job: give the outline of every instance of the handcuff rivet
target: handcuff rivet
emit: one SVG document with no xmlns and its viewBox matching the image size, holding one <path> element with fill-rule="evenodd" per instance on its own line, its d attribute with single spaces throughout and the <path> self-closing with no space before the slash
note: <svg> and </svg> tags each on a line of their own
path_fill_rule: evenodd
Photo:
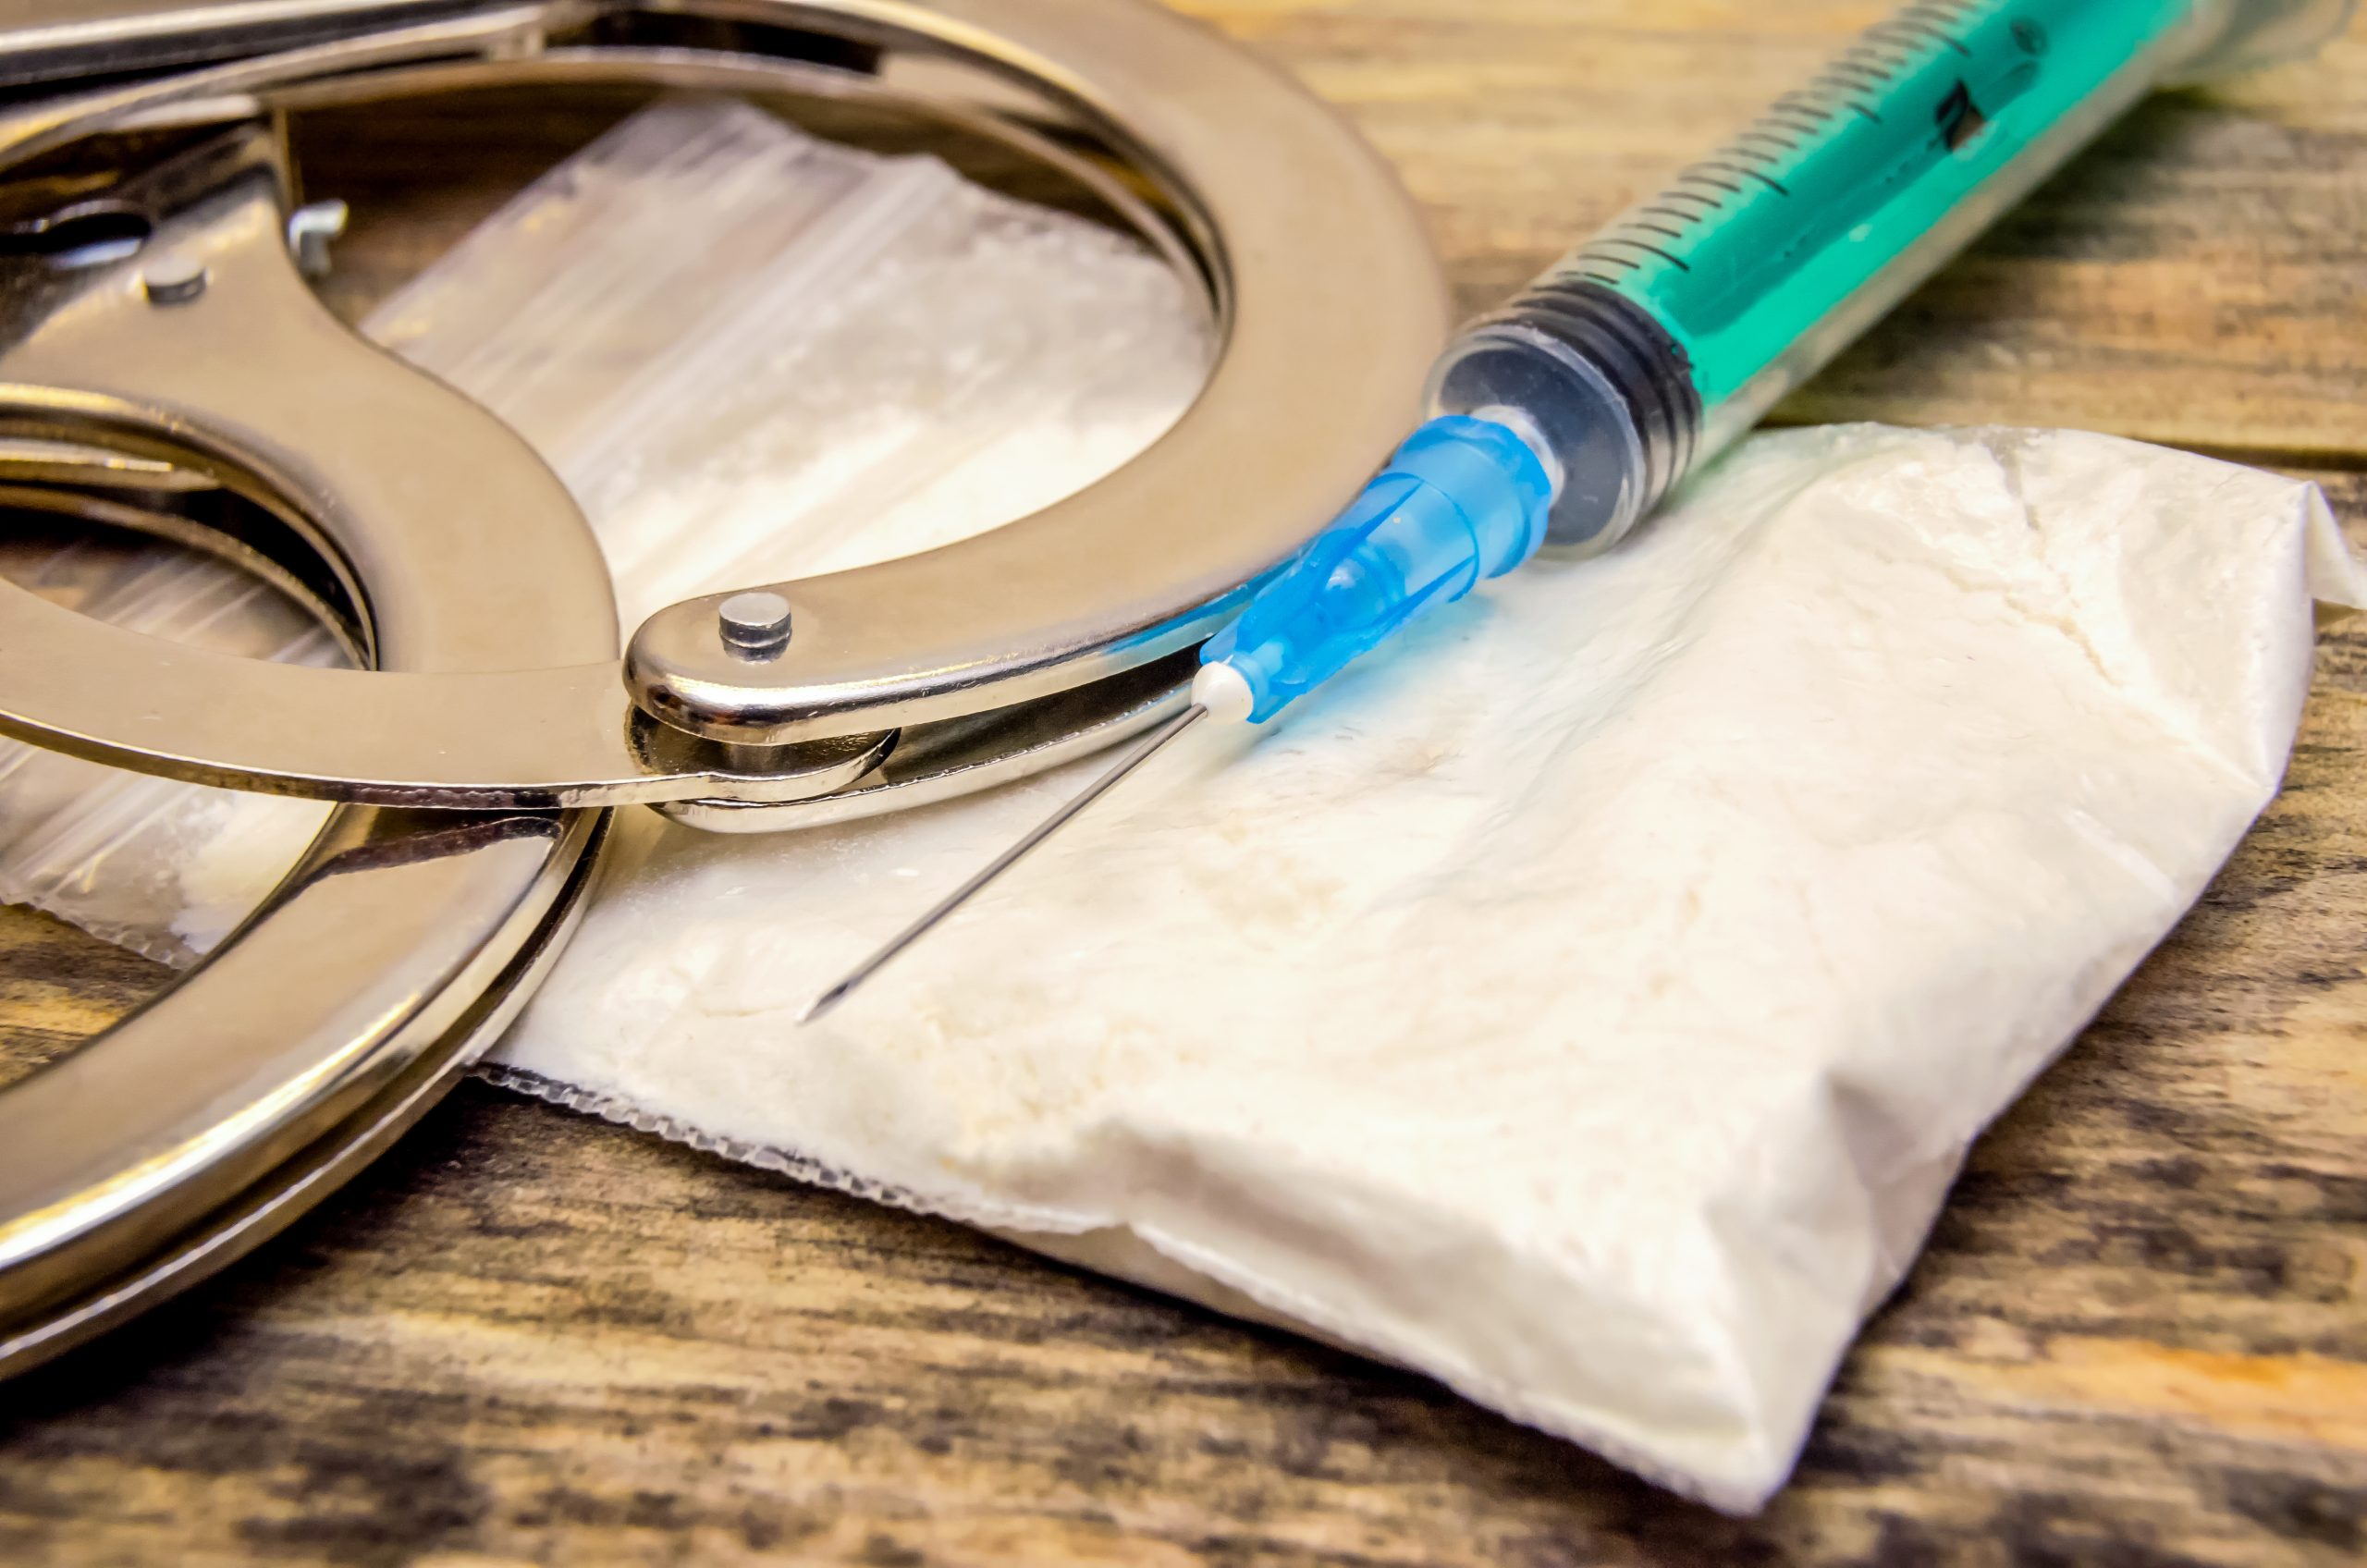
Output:
<svg viewBox="0 0 2367 1568">
<path fill-rule="evenodd" d="M 187 252 L 175 251 L 162 253 L 143 269 L 141 281 L 148 300 L 154 305 L 177 304 L 193 300 L 203 292 L 209 280 L 209 270 L 200 259 Z"/>
<path fill-rule="evenodd" d="M 300 274 L 308 277 L 322 277 L 331 271 L 330 244 L 344 234 L 350 222 L 350 207 L 343 200 L 329 200 L 309 203 L 291 212 L 287 220 L 288 243 Z"/>
<path fill-rule="evenodd" d="M 724 645 L 744 657 L 770 657 L 788 643 L 791 628 L 791 606 L 780 594 L 764 590 L 753 590 L 733 594 L 724 600 L 718 608 L 718 629 Z"/>
</svg>

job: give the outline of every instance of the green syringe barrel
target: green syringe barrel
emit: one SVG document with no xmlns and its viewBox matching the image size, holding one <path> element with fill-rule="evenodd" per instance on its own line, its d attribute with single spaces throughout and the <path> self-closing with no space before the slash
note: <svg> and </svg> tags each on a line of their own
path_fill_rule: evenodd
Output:
<svg viewBox="0 0 2367 1568">
<path fill-rule="evenodd" d="M 2308 51 L 2342 27 L 2354 0 L 1918 0 L 1871 30 L 1804 87 L 1782 96 L 1739 135 L 1564 257 L 1505 306 L 1473 324 L 1442 358 L 1430 386 L 1434 413 L 1476 413 L 1511 423 L 1561 469 L 1549 536 L 1554 544 L 1600 549 L 1618 539 L 1686 472 L 1740 434 L 2095 135 L 2154 87 Z"/>
</svg>

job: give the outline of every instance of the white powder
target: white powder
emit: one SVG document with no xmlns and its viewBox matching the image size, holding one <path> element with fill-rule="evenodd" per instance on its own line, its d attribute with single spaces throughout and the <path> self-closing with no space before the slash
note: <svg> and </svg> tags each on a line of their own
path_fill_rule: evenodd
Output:
<svg viewBox="0 0 2367 1568">
<path fill-rule="evenodd" d="M 1784 1478 L 1847 1340 L 1910 1260 L 1969 1139 L 2062 1046 L 2191 901 L 2275 787 L 2309 680 L 2312 594 L 2356 604 L 2358 584 L 2314 489 L 2198 458 L 2079 434 L 1921 434 L 1861 427 L 1758 437 L 1631 544 L 1593 563 L 1542 563 L 1443 613 L 1297 708 L 1267 737 L 1213 732 L 1177 751 L 818 1026 L 792 1023 L 816 990 L 1076 785 L 1082 770 L 927 811 L 772 839 L 718 839 L 629 818 L 619 870 L 501 1057 L 551 1092 L 802 1172 L 1011 1232 L 1048 1251 L 1367 1348 L 1728 1509 L 1754 1507 Z"/>
<path fill-rule="evenodd" d="M 1759 437 L 1638 537 L 1596 563 L 1541 563 L 1444 613 L 1298 707 L 1263 741 L 1202 731 L 817 1028 L 791 1022 L 813 993 L 1074 788 L 1083 770 L 939 807 L 772 839 L 706 837 L 622 813 L 616 871 L 502 1056 L 517 1083 L 765 1164 L 1007 1231 L 1051 1253 L 1426 1368 L 1475 1398 L 1729 1508 L 1752 1507 L 1781 1482 L 1848 1337 L 1909 1261 L 1968 1141 L 2064 1043 L 2198 892 L 2275 786 L 2308 680 L 2312 594 L 2355 604 L 2358 586 L 2314 491 L 2269 476 L 2094 435 L 1923 435 L 1860 428 Z M 536 188 L 387 308 L 381 333 L 544 440 L 593 513 L 627 606 L 925 548 L 1012 518 L 1094 479 L 1153 437 L 1194 395 L 1206 347 L 1192 302 L 1156 260 L 1088 226 L 989 199 L 928 169 L 816 149 L 742 107 L 661 104 Z M 285 869 L 320 808 L 172 790 L 137 836 L 86 812 L 103 852 L 51 856 L 44 901 L 129 941 L 171 925 L 167 957 L 202 949 Z M 730 315 L 654 366 L 632 354 L 662 318 L 745 288 L 800 306 Z M 732 151 L 730 192 L 636 176 L 687 145 Z M 631 285 L 590 311 L 577 290 L 595 276 Z"/>
</svg>

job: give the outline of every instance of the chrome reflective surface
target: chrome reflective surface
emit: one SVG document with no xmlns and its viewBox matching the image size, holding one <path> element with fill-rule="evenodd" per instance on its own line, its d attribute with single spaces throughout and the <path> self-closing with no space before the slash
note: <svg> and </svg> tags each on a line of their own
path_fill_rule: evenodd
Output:
<svg viewBox="0 0 2367 1568">
<path fill-rule="evenodd" d="M 606 814 L 404 814 L 347 810 L 288 882 L 210 962 L 115 1028 L 0 1093 L 0 1375 L 34 1364 L 222 1266 L 293 1219 L 434 1101 L 515 1014 L 572 924 L 607 824 Z"/>
<path fill-rule="evenodd" d="M 0 17 L 0 87 L 25 87 L 209 63 L 269 48 L 276 50 L 350 38 L 399 24 L 486 9 L 486 0 L 12 0 Z"/>
<path fill-rule="evenodd" d="M 337 46 L 199 72 L 275 104 L 362 98 L 508 80 L 630 77 L 714 86 L 778 86 L 887 103 L 955 120 L 1077 174 L 1208 283 L 1224 342 L 1208 390 L 1174 430 L 1115 475 L 1036 515 L 945 549 L 771 589 L 788 600 L 796 633 L 775 657 L 749 660 L 718 631 L 723 593 L 659 612 L 637 634 L 620 683 L 614 664 L 569 666 L 548 650 L 500 673 L 374 676 L 171 655 L 0 588 L 0 730 L 123 766 L 264 790 L 426 807 L 669 802 L 686 821 L 789 827 L 871 775 L 847 766 L 848 740 L 903 734 L 907 758 L 950 754 L 913 741 L 921 727 L 962 724 L 964 751 L 935 794 L 1044 765 L 1147 721 L 1133 688 L 1031 714 L 1026 705 L 1154 663 L 1198 641 L 1233 596 L 1321 524 L 1413 415 L 1413 387 L 1446 330 L 1442 288 L 1408 202 L 1384 166 L 1316 100 L 1198 26 L 1146 5 L 967 0 L 925 8 L 886 0 L 716 0 L 665 10 L 840 33 L 878 53 L 869 72 L 673 46 L 569 48 L 500 6 L 407 34 L 366 39 L 369 71 L 338 67 Z M 386 457 L 369 448 L 390 425 L 341 414 L 383 396 L 481 449 L 456 472 L 499 486 L 465 503 L 481 518 L 554 504 L 551 482 L 430 383 L 349 340 L 312 305 L 280 253 L 262 265 L 266 209 L 258 184 L 239 212 L 217 211 L 216 277 L 183 304 L 152 304 L 137 256 L 80 284 L 74 309 L 51 315 L 8 301 L 42 325 L 0 357 L 0 433 L 153 450 L 257 491 L 349 492 Z M 89 109 L 37 104 L 16 130 L 50 146 L 141 101 L 217 102 L 170 79 L 108 92 Z M 283 313 L 323 329 L 298 341 L 276 325 Z M 186 371 L 143 381 L 139 366 L 162 360 Z M 583 7 L 552 6 L 544 22 L 558 29 Z M 1078 728 L 1050 736 L 1047 719 L 1073 715 Z"/>
<path fill-rule="evenodd" d="M 570 633 L 521 641 L 509 625 L 489 622 L 462 582 L 508 582 L 511 626 L 565 625 L 584 602 L 614 603 L 607 571 L 595 548 L 534 557 L 543 539 L 587 533 L 572 498 L 519 435 L 460 395 L 401 366 L 350 332 L 319 304 L 285 243 L 286 179 L 273 128 L 256 121 L 220 133 L 109 193 L 109 203 L 154 226 L 139 251 L 110 263 L 64 269 L 27 257 L 0 272 L 0 436 L 91 442 L 202 474 L 271 510 L 330 570 L 363 619 L 412 644 L 374 647 L 377 663 L 407 671 L 513 669 L 589 663 L 615 639 Z M 268 667 L 233 658 L 181 671 L 147 640 L 92 621 L 69 630 L 50 607 L 12 587 L 0 603 L 0 689 L 29 685 L 45 712 L 71 699 L 153 724 L 269 728 L 307 724 L 361 733 L 350 717 L 369 710 L 368 672 L 345 672 L 339 706 L 269 712 Z M 161 302 L 151 297 L 152 275 L 166 258 L 202 268 L 206 285 L 192 296 Z M 390 558 L 418 551 L 435 565 L 430 571 L 393 573 Z"/>
<path fill-rule="evenodd" d="M 879 766 L 840 789 L 799 802 L 759 802 L 712 797 L 665 802 L 655 807 L 663 815 L 712 832 L 772 832 L 828 825 L 939 802 L 1049 770 L 1127 740 L 1183 706 L 1198 660 L 1189 649 L 1165 659 L 1016 706 L 906 728 Z"/>
<path fill-rule="evenodd" d="M 1324 104 L 1204 27 L 1151 6 L 1050 0 L 951 0 L 933 7 L 852 0 L 788 9 L 831 17 L 891 47 L 913 44 L 1062 82 L 1064 109 L 1144 175 L 1216 284 L 1223 349 L 1202 398 L 1163 439 L 1102 483 L 1016 523 L 916 557 L 770 588 L 788 598 L 799 632 L 781 657 L 754 671 L 733 660 L 711 633 L 720 594 L 654 614 L 631 639 L 626 676 L 645 710 L 703 736 L 778 741 L 921 721 L 1042 695 L 1173 651 L 1206 637 L 1233 593 L 1277 564 L 1324 524 L 1416 418 L 1415 392 L 1449 328 L 1438 266 L 1394 174 Z"/>
<path fill-rule="evenodd" d="M 940 798 L 1070 759 L 1173 712 L 1198 638 L 1230 596 L 1296 547 L 1399 435 L 1446 324 L 1442 288 L 1409 204 L 1380 162 L 1305 92 L 1196 26 L 1149 6 L 1043 0 L 668 0 L 667 4 L 105 0 L 97 9 L 36 0 L 0 25 L 0 170 L 128 124 L 189 137 L 182 152 L 84 205 L 35 215 L 32 227 L 104 212 L 148 229 L 136 251 L 66 268 L 0 253 L 0 501 L 165 534 L 245 562 L 315 606 L 373 670 L 325 671 L 222 658 L 109 628 L 0 583 L 0 730 L 153 773 L 350 801 L 288 881 L 204 966 L 119 1025 L 0 1095 L 0 1374 L 31 1365 L 223 1265 L 315 1201 L 415 1117 L 502 1027 L 563 940 L 594 869 L 607 817 L 573 804 L 651 800 L 680 819 L 728 832 L 832 820 Z M 717 595 L 653 617 L 620 674 L 607 572 L 572 502 L 518 437 L 472 404 L 353 338 L 313 300 L 288 251 L 288 184 L 274 110 L 505 80 L 603 78 L 849 95 L 938 115 L 1069 171 L 1207 285 L 1224 348 L 1208 391 L 1177 428 L 1126 469 L 1073 499 L 978 540 L 858 571 L 779 586 L 794 631 L 761 661 L 725 641 Z M 864 67 L 767 56 L 818 33 L 853 42 Z M 145 72 L 83 94 L 57 91 L 72 46 L 90 68 Z M 239 497 L 240 532 L 211 533 L 206 497 Z M 724 27 L 730 49 L 685 43 L 682 25 Z"/>
<path fill-rule="evenodd" d="M 0 1373 L 31 1365 L 228 1261 L 300 1212 L 432 1101 L 520 1005 L 571 923 L 606 828 L 604 813 L 405 814 L 354 808 L 336 813 L 302 864 L 209 962 L 116 1027 L 0 1094 Z M 251 541 L 215 539 L 223 555 L 262 564 L 341 622 L 352 650 L 417 670 L 504 669 L 544 657 L 590 666 L 616 649 L 615 610 L 598 550 L 563 492 L 526 457 L 495 484 L 510 506 L 501 548 L 493 548 L 434 443 L 460 441 L 459 452 L 524 453 L 505 428 L 423 381 L 398 410 L 419 419 L 407 457 L 396 434 L 356 444 L 339 435 L 360 416 L 301 383 L 276 384 L 268 374 L 293 345 L 368 354 L 313 307 L 279 312 L 258 337 L 233 348 L 231 416 L 205 429 L 85 392 L 79 412 L 122 441 L 113 456 L 40 437 L 82 422 L 50 423 L 55 388 L 9 389 L 15 438 L 0 447 L 0 500 L 199 542 L 205 530 L 166 504 L 233 486 L 276 524 Z M 204 141 L 130 193 L 153 201 L 157 239 L 203 260 L 206 289 L 181 303 L 135 306 L 166 321 L 190 322 L 210 296 L 276 291 L 294 275 L 278 226 L 277 170 L 266 127 L 242 127 Z M 57 276 L 40 327 L 7 351 L 74 344 L 85 367 L 138 366 L 141 350 L 110 335 L 128 308 L 90 291 L 140 286 L 111 274 Z M 152 387 L 203 373 L 182 358 L 150 361 Z M 95 624 L 12 589 L 10 597 L 87 628 Z M 174 645 L 118 633 L 164 663 Z M 0 657 L 25 656 L 15 628 L 0 636 Z M 366 706 L 337 721 L 367 729 Z"/>
</svg>

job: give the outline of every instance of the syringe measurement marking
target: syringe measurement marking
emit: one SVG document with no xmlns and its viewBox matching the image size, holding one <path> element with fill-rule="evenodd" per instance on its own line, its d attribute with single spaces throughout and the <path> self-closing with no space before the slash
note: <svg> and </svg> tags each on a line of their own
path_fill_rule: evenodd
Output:
<svg viewBox="0 0 2367 1568">
<path fill-rule="evenodd" d="M 1891 85 L 1888 75 L 1864 67 L 1851 55 L 1845 55 L 1826 67 L 1823 77 L 1858 84 L 1878 94 Z"/>
<path fill-rule="evenodd" d="M 1882 121 L 1879 114 L 1858 101 L 1853 97 L 1839 96 L 1836 92 L 1836 100 L 1841 107 L 1846 108 L 1870 123 L 1880 125 Z"/>
<path fill-rule="evenodd" d="M 1688 264 L 1677 257 L 1647 242 L 1632 239 L 1615 233 L 1600 236 L 1595 243 L 1626 245 L 1667 262 L 1688 274 L 1692 270 Z"/>
<path fill-rule="evenodd" d="M 1760 181 L 1779 195 L 1788 196 L 1790 192 L 1783 184 L 1758 169 L 1722 159 L 1705 160 L 1704 165 L 1744 176 Z"/>
<path fill-rule="evenodd" d="M 1971 58 L 1971 50 L 1941 30 L 1934 24 L 1920 18 L 1903 15 L 1883 25 L 1891 28 L 1901 36 L 1908 38 L 1919 37 L 1938 45 L 1953 49 L 1962 57 Z"/>
<path fill-rule="evenodd" d="M 1652 202 L 1638 208 L 1591 244 L 1584 276 L 1617 286 L 1654 259 L 1689 275 L 1695 270 L 1682 252 L 1711 234 L 1727 211 L 1727 198 L 1742 198 L 1742 187 L 1706 171 L 1717 169 L 1757 181 L 1776 195 L 1790 197 L 1792 189 L 1772 170 L 1797 168 L 1817 155 L 1825 139 L 1837 133 L 1836 117 L 1844 108 L 1872 126 L 1883 124 L 1879 104 L 1905 80 L 1935 66 L 1949 51 L 1969 59 L 1975 53 L 1939 24 L 1962 21 L 1977 6 L 1926 2 L 1899 13 L 1865 35 L 1811 80 L 1809 90 L 1786 92 L 1728 142 L 1722 154 L 1686 170 Z M 1650 242 L 1644 234 L 1668 240 L 1671 248 Z M 1656 217 L 1677 225 L 1675 230 L 1651 220 Z"/>
<path fill-rule="evenodd" d="M 1944 43 L 1965 59 L 1973 58 L 1973 51 L 1957 34 L 1970 25 L 1970 6 L 1965 4 L 1932 3 L 1911 5 L 1905 14 L 1910 18 L 1938 30 Z"/>
<path fill-rule="evenodd" d="M 1900 22 L 1912 21 L 1934 25 L 1952 31 L 1966 24 L 1973 6 L 1966 0 L 1917 0 L 1900 11 L 1893 20 Z M 1952 42 L 1952 46 L 1969 56 L 1969 50 Z"/>
<path fill-rule="evenodd" d="M 1962 19 L 1969 6 L 1928 2 L 1895 14 L 1813 80 L 1810 92 L 1787 92 L 1729 143 L 1727 158 L 1709 160 L 1680 175 L 1673 187 L 1621 226 L 1626 229 L 1658 235 L 1682 245 L 1692 236 L 1641 220 L 1651 214 L 1670 219 L 1696 233 L 1725 210 L 1725 197 L 1740 197 L 1742 188 L 1705 171 L 1712 167 L 1754 179 L 1779 195 L 1790 196 L 1789 187 L 1763 165 L 1809 156 L 1818 138 L 1830 133 L 1834 115 L 1845 109 L 1870 124 L 1882 125 L 1881 112 L 1866 100 L 1866 89 L 1893 86 L 1901 73 L 1930 66 L 1932 54 L 1944 48 L 1968 59 L 1973 52 L 1939 25 Z M 1598 255 L 1598 280 L 1611 282 L 1631 276 L 1648 255 L 1691 271 L 1684 258 L 1630 234 L 1622 237 L 1616 253 Z M 1700 211 L 1688 214 L 1670 204 L 1677 199 L 1697 205 Z"/>
</svg>

